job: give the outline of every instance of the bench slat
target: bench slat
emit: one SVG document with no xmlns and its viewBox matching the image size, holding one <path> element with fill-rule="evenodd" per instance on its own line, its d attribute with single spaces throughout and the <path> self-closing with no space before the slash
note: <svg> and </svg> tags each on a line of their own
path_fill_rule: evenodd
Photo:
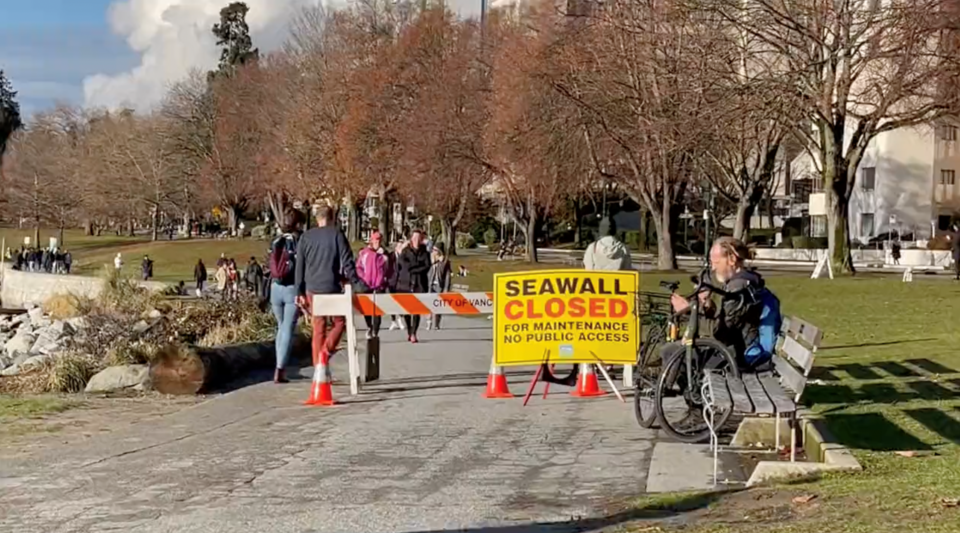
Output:
<svg viewBox="0 0 960 533">
<path fill-rule="evenodd" d="M 802 369 L 804 375 L 808 374 L 813 365 L 814 356 L 813 352 L 802 345 L 791 337 L 786 336 L 780 346 L 779 350 L 786 359 L 793 362 Z"/>
<path fill-rule="evenodd" d="M 721 409 L 729 409 L 733 403 L 730 393 L 727 387 L 727 383 L 722 375 L 712 372 L 707 372 L 706 376 L 710 383 L 711 388 L 713 392 L 715 406 Z"/>
<path fill-rule="evenodd" d="M 781 385 L 779 378 L 771 372 L 762 372 L 757 376 L 760 382 L 774 406 L 777 413 L 784 414 L 794 413 L 796 410 L 796 404 L 788 395 Z"/>
<path fill-rule="evenodd" d="M 749 397 L 742 381 L 727 375 L 726 380 L 727 387 L 730 392 L 734 406 L 734 411 L 740 413 L 745 413 L 749 414 L 754 412 L 754 407 Z"/>
<path fill-rule="evenodd" d="M 812 324 L 797 317 L 790 317 L 784 320 L 783 327 L 783 331 L 794 338 L 802 340 L 811 346 L 814 350 L 819 347 L 822 340 L 822 331 Z"/>
<path fill-rule="evenodd" d="M 746 373 L 741 376 L 748 395 L 755 408 L 756 414 L 762 414 L 773 415 L 775 412 L 774 406 L 767 395 L 756 374 L 752 373 Z"/>
<path fill-rule="evenodd" d="M 801 373 L 788 362 L 775 354 L 772 359 L 776 370 L 780 378 L 781 383 L 785 389 L 799 398 L 803 391 L 807 380 Z"/>
</svg>

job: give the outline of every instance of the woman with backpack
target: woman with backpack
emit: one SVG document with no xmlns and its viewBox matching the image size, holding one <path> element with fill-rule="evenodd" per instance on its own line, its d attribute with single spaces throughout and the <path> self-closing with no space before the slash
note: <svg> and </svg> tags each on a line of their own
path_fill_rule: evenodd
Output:
<svg viewBox="0 0 960 533">
<path fill-rule="evenodd" d="M 389 259 L 381 246 L 382 237 L 379 231 L 373 231 L 370 237 L 368 245 L 359 252 L 357 264 L 357 271 L 358 275 L 374 294 L 387 292 L 388 283 L 391 276 Z M 368 328 L 366 339 L 377 338 L 380 330 L 382 318 L 378 316 L 363 316 Z"/>
<path fill-rule="evenodd" d="M 288 383 L 285 372 L 300 312 L 297 303 L 297 288 L 295 284 L 295 272 L 296 252 L 303 224 L 302 215 L 299 211 L 291 210 L 284 215 L 281 233 L 271 244 L 269 260 L 270 290 L 270 304 L 277 323 L 277 333 L 275 341 L 276 361 L 274 383 Z"/>
</svg>

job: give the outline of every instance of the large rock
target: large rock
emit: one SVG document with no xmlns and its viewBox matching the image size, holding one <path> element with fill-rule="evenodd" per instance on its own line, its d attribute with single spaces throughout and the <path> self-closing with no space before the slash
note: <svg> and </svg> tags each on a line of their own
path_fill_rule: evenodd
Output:
<svg viewBox="0 0 960 533">
<path fill-rule="evenodd" d="M 59 351 L 62 347 L 65 339 L 74 333 L 72 326 L 65 322 L 58 320 L 50 325 L 36 331 L 37 336 L 35 341 L 30 350 L 30 354 L 51 354 Z"/>
<path fill-rule="evenodd" d="M 12 358 L 15 363 L 20 356 L 28 355 L 36 340 L 36 335 L 22 327 L 12 338 L 5 343 L 4 348 L 8 357 Z"/>
<path fill-rule="evenodd" d="M 7 377 L 15 376 L 19 374 L 20 368 L 18 364 L 14 364 L 0 371 L 0 376 Z"/>
<path fill-rule="evenodd" d="M 19 328 L 22 324 L 29 324 L 30 320 L 29 316 L 25 313 L 13 317 L 9 322 L 10 328 L 13 329 Z"/>
<path fill-rule="evenodd" d="M 67 319 L 65 322 L 69 325 L 76 331 L 84 329 L 89 326 L 89 321 L 86 317 L 80 316 Z"/>
<path fill-rule="evenodd" d="M 1 350 L 0 353 L 0 371 L 1 371 L 12 365 L 12 358 L 7 357 Z"/>
<path fill-rule="evenodd" d="M 86 387 L 85 392 L 90 393 L 118 391 L 128 389 L 142 390 L 148 387 L 149 377 L 149 365 L 126 365 L 120 366 L 108 367 L 91 378 Z"/>
<path fill-rule="evenodd" d="M 36 323 L 44 318 L 44 314 L 43 309 L 39 307 L 36 307 L 29 310 L 27 314 L 29 316 L 31 323 Z"/>
</svg>

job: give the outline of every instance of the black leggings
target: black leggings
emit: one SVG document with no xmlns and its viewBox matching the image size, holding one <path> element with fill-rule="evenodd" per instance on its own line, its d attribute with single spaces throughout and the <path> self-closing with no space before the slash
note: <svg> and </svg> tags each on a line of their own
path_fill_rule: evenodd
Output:
<svg viewBox="0 0 960 533">
<path fill-rule="evenodd" d="M 420 315 L 404 315 L 403 319 L 407 327 L 407 331 L 408 335 L 415 335 L 419 327 L 420 323 Z"/>
</svg>

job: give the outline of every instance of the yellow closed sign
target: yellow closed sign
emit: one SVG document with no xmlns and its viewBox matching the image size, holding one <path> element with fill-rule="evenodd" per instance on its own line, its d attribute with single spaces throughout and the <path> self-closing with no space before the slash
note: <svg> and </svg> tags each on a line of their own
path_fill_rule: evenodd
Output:
<svg viewBox="0 0 960 533">
<path fill-rule="evenodd" d="M 635 364 L 640 337 L 637 301 L 639 274 L 634 271 L 551 270 L 495 274 L 494 315 L 494 338 L 495 362 L 499 366 L 536 365 L 543 363 L 580 363 Z"/>
</svg>

